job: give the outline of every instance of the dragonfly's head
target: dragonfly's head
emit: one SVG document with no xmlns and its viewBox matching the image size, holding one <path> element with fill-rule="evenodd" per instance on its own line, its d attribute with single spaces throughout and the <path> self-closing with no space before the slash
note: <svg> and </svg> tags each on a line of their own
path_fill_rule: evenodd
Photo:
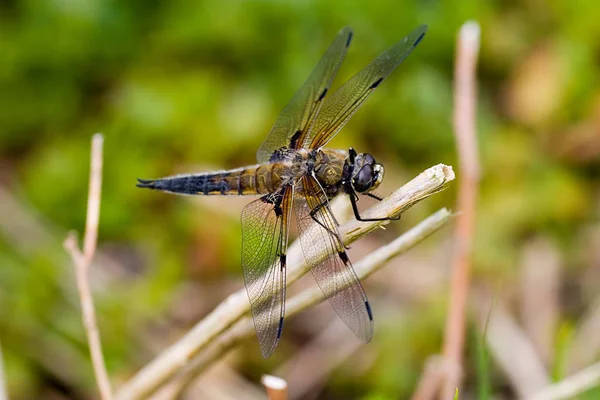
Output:
<svg viewBox="0 0 600 400">
<path fill-rule="evenodd" d="M 365 153 L 356 154 L 355 153 L 350 156 L 350 162 L 352 167 L 351 184 L 355 191 L 361 193 L 370 191 L 376 189 L 383 179 L 384 169 L 382 165 L 377 163 L 372 155 Z"/>
</svg>

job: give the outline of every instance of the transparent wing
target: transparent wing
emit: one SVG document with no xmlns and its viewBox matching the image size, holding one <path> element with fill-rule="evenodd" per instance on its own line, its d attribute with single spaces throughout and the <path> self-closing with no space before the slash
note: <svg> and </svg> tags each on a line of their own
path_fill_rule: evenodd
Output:
<svg viewBox="0 0 600 400">
<path fill-rule="evenodd" d="M 327 98 L 324 102 L 319 113 L 318 117 L 309 132 L 305 137 L 301 147 L 314 149 L 322 147 L 343 127 L 354 113 L 389 74 L 409 55 L 422 39 L 427 30 L 427 25 L 421 25 L 397 43 L 380 55 L 376 59 Z"/>
<path fill-rule="evenodd" d="M 272 354 L 279 340 L 282 331 L 285 306 L 286 253 L 288 236 L 289 219 L 292 209 L 293 187 L 286 187 L 275 193 L 264 196 L 248 204 L 242 211 L 242 266 L 245 283 L 251 306 L 254 323 L 262 354 L 266 358 Z"/>
<path fill-rule="evenodd" d="M 326 196 L 316 179 L 306 175 L 302 180 L 302 194 L 296 196 L 294 205 L 302 250 L 313 275 L 318 285 L 340 317 L 355 334 L 364 342 L 369 342 L 373 335 L 373 320 L 370 306 L 364 291 L 340 240 L 336 221 L 328 205 Z"/>
<path fill-rule="evenodd" d="M 337 35 L 335 39 L 308 78 L 279 116 L 268 136 L 257 151 L 257 160 L 261 163 L 268 162 L 275 151 L 282 147 L 298 148 L 299 143 L 303 143 L 303 137 L 314 122 L 327 92 L 345 56 L 352 37 L 352 30 L 348 27 L 344 27 Z"/>
</svg>

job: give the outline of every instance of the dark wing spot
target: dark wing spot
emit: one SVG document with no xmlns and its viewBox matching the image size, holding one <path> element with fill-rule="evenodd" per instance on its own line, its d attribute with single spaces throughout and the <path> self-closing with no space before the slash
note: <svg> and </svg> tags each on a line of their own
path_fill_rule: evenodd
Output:
<svg viewBox="0 0 600 400">
<path fill-rule="evenodd" d="M 348 257 L 345 251 L 341 251 L 338 253 L 341 260 L 342 260 L 346 265 L 349 261 Z"/>
<path fill-rule="evenodd" d="M 353 37 L 353 33 L 351 32 L 350 32 L 347 40 L 346 47 L 350 47 L 349 46 L 351 43 Z"/>
<path fill-rule="evenodd" d="M 274 207 L 274 209 L 276 217 L 280 217 L 282 214 L 282 209 L 280 205 L 280 202 L 277 202 Z"/>
<path fill-rule="evenodd" d="M 422 33 L 416 41 L 413 46 L 414 47 L 416 47 L 420 42 L 425 35 L 425 33 Z"/>
<path fill-rule="evenodd" d="M 286 255 L 284 254 L 279 256 L 280 260 L 280 268 L 282 271 L 285 270 L 286 266 Z"/>
<path fill-rule="evenodd" d="M 328 88 L 325 88 L 319 97 L 318 100 L 319 101 L 323 100 L 323 99 L 326 95 L 328 91 Z"/>
<path fill-rule="evenodd" d="M 385 78 L 379 78 L 378 80 L 373 83 L 370 87 L 370 89 L 374 89 L 379 86 L 379 85 L 383 80 Z"/>
<path fill-rule="evenodd" d="M 302 135 L 302 131 L 301 130 L 297 130 L 291 138 L 290 141 L 290 148 L 291 148 L 295 149 L 297 145 L 297 142 L 301 135 Z"/>
<path fill-rule="evenodd" d="M 283 317 L 281 317 L 279 323 L 277 335 L 277 339 L 280 339 L 283 327 L 284 320 Z"/>
<path fill-rule="evenodd" d="M 370 320 L 374 320 L 373 319 L 372 311 L 370 305 L 368 301 L 365 301 L 365 304 L 369 317 Z"/>
</svg>

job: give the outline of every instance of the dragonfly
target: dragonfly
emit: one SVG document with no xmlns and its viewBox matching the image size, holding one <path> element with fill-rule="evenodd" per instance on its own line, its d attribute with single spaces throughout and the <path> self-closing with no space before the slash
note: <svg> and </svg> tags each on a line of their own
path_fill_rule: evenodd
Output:
<svg viewBox="0 0 600 400">
<path fill-rule="evenodd" d="M 427 25 L 421 25 L 385 51 L 358 73 L 329 95 L 330 88 L 351 43 L 353 32 L 349 27 L 342 28 L 313 71 L 282 112 L 256 154 L 257 164 L 234 169 L 172 176 L 158 179 L 138 179 L 138 187 L 186 195 L 257 195 L 261 197 L 246 205 L 241 213 L 242 241 L 241 261 L 244 279 L 256 332 L 263 356 L 267 358 L 273 353 L 282 335 L 286 296 L 287 249 L 291 219 L 294 213 L 300 244 L 306 261 L 318 285 L 337 313 L 355 335 L 365 343 L 372 339 L 374 329 L 373 314 L 365 292 L 354 270 L 339 232 L 338 224 L 328 203 L 340 193 L 349 196 L 355 218 L 359 221 L 377 221 L 395 219 L 400 217 L 362 218 L 357 205 L 360 194 L 382 201 L 373 191 L 381 184 L 385 168 L 370 154 L 356 152 L 352 147 L 348 151 L 324 148 L 379 85 L 417 46 L 427 31 Z"/>
</svg>

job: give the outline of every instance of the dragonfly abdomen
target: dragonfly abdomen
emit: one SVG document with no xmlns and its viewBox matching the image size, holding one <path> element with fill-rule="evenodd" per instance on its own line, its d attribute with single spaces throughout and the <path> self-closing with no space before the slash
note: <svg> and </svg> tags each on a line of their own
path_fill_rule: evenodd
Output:
<svg viewBox="0 0 600 400">
<path fill-rule="evenodd" d="M 138 179 L 138 187 L 146 188 L 180 194 L 195 195 L 253 195 L 270 193 L 274 191 L 279 187 L 281 180 L 278 175 L 274 171 L 274 164 L 263 164 L 244 167 L 226 171 L 175 176 L 153 180 L 148 180 Z"/>
</svg>

